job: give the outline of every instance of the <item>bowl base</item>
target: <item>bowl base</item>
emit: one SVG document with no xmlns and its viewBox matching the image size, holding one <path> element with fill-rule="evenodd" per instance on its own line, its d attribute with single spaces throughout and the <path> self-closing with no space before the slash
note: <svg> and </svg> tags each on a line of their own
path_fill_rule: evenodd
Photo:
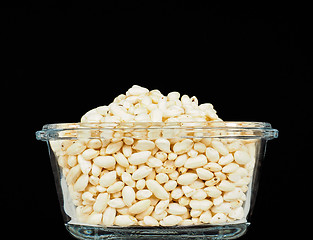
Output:
<svg viewBox="0 0 313 240">
<path fill-rule="evenodd" d="M 103 227 L 83 225 L 71 224 L 65 224 L 68 231 L 74 236 L 79 239 L 128 239 L 126 240 L 135 239 L 157 239 L 159 240 L 168 238 L 171 239 L 207 239 L 211 240 L 228 239 L 234 239 L 239 237 L 243 235 L 246 231 L 250 223 L 239 223 L 241 224 L 217 225 L 211 225 L 205 224 L 190 226 L 157 227 L 145 227 L 141 226 L 121 227 Z"/>
</svg>

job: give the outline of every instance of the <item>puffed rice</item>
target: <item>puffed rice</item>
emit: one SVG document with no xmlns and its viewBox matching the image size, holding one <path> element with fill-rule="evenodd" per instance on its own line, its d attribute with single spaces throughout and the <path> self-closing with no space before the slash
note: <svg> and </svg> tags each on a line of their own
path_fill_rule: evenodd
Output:
<svg viewBox="0 0 313 240">
<path fill-rule="evenodd" d="M 244 204 L 247 198 L 246 193 L 253 173 L 255 162 L 256 140 L 239 140 L 204 137 L 198 133 L 191 135 L 185 130 L 177 127 L 161 128 L 150 128 L 146 131 L 147 122 L 180 123 L 187 128 L 193 126 L 194 122 L 221 121 L 216 114 L 212 104 L 198 104 L 197 97 L 182 96 L 177 92 L 172 92 L 165 96 L 158 90 L 149 90 L 134 84 L 127 92 L 116 97 L 113 103 L 90 110 L 81 119 L 81 123 L 115 123 L 140 122 L 139 129 L 125 128 L 123 132 L 114 128 L 110 129 L 83 131 L 77 131 L 77 140 L 62 140 L 60 144 L 51 142 L 51 146 L 57 157 L 58 163 L 63 171 L 71 198 L 76 206 L 76 212 L 78 220 L 83 223 L 93 224 L 127 226 L 133 225 L 156 226 L 190 225 L 203 223 L 214 224 L 230 222 L 243 219 L 245 215 Z M 177 135 L 187 136 L 182 138 Z"/>
</svg>

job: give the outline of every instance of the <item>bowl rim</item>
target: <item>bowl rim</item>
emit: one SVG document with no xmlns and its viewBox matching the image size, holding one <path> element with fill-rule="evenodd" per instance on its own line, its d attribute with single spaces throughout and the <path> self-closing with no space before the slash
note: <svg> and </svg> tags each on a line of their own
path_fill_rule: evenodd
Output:
<svg viewBox="0 0 313 240">
<path fill-rule="evenodd" d="M 191 121 L 189 122 L 106 122 L 102 123 L 96 122 L 61 123 L 45 124 L 41 130 L 36 132 L 36 136 L 37 140 L 47 141 L 53 139 L 68 139 L 68 137 L 60 136 L 59 132 L 70 131 L 85 131 L 96 130 L 100 131 L 111 130 L 115 131 L 132 130 L 154 130 L 158 129 L 162 130 L 169 129 L 184 129 L 190 132 L 205 132 L 210 134 L 204 137 L 229 137 L 238 137 L 238 134 L 233 135 L 228 133 L 240 132 L 247 138 L 264 138 L 268 140 L 278 137 L 278 130 L 272 128 L 271 124 L 267 122 L 243 121 L 205 121 L 201 122 Z M 220 135 L 222 131 L 227 132 L 227 136 Z M 176 136 L 179 137 L 189 137 L 187 136 Z"/>
</svg>

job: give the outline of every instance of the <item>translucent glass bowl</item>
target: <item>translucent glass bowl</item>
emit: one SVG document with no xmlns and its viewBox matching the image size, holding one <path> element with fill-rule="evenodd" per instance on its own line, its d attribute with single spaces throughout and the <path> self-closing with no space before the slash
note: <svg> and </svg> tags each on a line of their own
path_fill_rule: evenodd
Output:
<svg viewBox="0 0 313 240">
<path fill-rule="evenodd" d="M 230 122 L 215 121 L 211 122 L 141 123 L 136 122 L 112 123 L 66 123 L 45 125 L 42 130 L 36 132 L 36 139 L 47 142 L 58 195 L 66 227 L 71 234 L 80 239 L 155 239 L 166 236 L 173 238 L 218 239 L 232 239 L 240 237 L 246 232 L 256 196 L 260 163 L 264 156 L 267 141 L 278 137 L 278 131 L 268 123 L 260 122 Z M 120 206 L 111 200 L 117 198 L 124 200 L 131 196 L 123 195 L 123 189 L 127 186 L 131 186 L 137 194 L 133 204 L 144 199 L 150 199 L 148 208 L 138 213 L 122 202 Z M 166 191 L 165 198 L 159 196 L 158 192 L 147 184 L 149 179 L 157 182 Z M 114 172 L 116 186 L 110 188 L 104 175 Z M 161 213 L 155 211 L 159 202 L 168 200 L 173 205 L 165 207 Z M 147 159 L 139 159 L 140 163 L 135 163 L 133 154 L 146 151 Z M 188 173 L 198 178 L 187 184 L 179 177 Z M 148 175 L 132 174 L 143 167 L 150 171 Z M 150 215 L 157 220 L 156 226 L 151 226 L 145 217 Z M 151 195 L 139 197 L 138 190 L 145 190 Z M 119 215 L 127 215 L 127 221 L 120 221 Z M 174 222 L 167 218 L 172 215 L 179 216 Z M 176 212 L 177 203 L 181 206 L 182 212 Z M 107 213 L 110 207 L 114 214 Z M 165 185 L 169 181 L 175 186 Z M 104 155 L 108 158 L 97 158 Z M 126 176 L 132 176 L 128 180 Z M 200 203 L 203 199 L 205 204 Z"/>
</svg>

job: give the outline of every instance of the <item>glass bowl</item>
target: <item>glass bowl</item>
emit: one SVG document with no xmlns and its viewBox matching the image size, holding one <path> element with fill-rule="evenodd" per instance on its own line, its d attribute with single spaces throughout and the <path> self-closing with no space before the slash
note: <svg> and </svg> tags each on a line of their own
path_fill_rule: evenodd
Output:
<svg viewBox="0 0 313 240">
<path fill-rule="evenodd" d="M 265 122 L 247 122 L 212 121 L 208 122 L 134 122 L 112 123 L 65 123 L 44 125 L 42 130 L 36 132 L 36 139 L 47 142 L 58 195 L 65 224 L 68 231 L 78 239 L 155 239 L 165 237 L 184 239 L 184 238 L 207 239 L 232 239 L 240 237 L 246 232 L 255 201 L 257 190 L 260 165 L 265 153 L 267 141 L 278 137 L 278 131 Z"/>
</svg>

